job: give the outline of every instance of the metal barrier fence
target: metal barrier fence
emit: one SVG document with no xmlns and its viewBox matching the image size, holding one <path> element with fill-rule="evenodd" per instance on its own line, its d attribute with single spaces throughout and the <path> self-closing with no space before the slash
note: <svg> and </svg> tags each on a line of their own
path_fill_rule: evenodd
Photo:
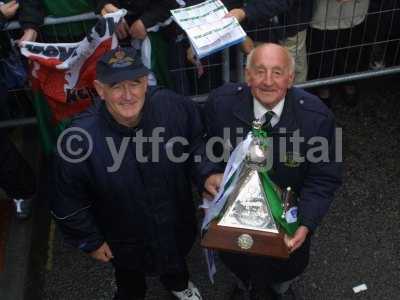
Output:
<svg viewBox="0 0 400 300">
<path fill-rule="evenodd" d="M 354 9 L 352 13 L 342 18 L 338 25 L 343 22 L 351 25 L 337 30 L 328 27 L 330 20 L 326 15 L 324 27 L 319 26 L 315 19 L 307 23 L 284 25 L 277 23 L 277 19 L 269 20 L 268 24 L 246 29 L 249 35 L 257 42 L 274 41 L 288 46 L 291 41 L 292 52 L 296 58 L 296 67 L 301 54 L 299 50 L 304 42 L 306 47 L 306 62 L 308 62 L 308 79 L 296 82 L 296 86 L 304 88 L 313 88 L 391 74 L 400 73 L 400 5 L 399 1 L 371 1 L 369 11 L 361 14 Z M 225 82 L 234 81 L 243 81 L 245 56 L 240 50 L 238 45 L 203 60 L 205 75 L 198 79 L 196 67 L 187 65 L 183 67 L 170 70 L 171 74 L 183 72 L 187 75 L 190 83 L 190 96 L 196 101 L 201 102 L 205 100 L 208 92 Z M 58 41 L 56 25 L 67 24 L 64 29 L 72 36 L 76 36 L 73 25 L 97 18 L 94 12 L 80 15 L 63 18 L 46 18 L 44 28 L 52 28 L 53 36 Z M 20 117 L 19 116 L 0 121 L 0 128 L 28 125 L 36 123 L 34 115 Z M 11 98 L 20 106 L 25 106 L 21 102 L 30 99 L 29 86 L 18 89 L 10 90 Z M 305 33 L 306 39 L 298 34 L 287 37 L 284 33 L 291 29 L 307 25 Z M 18 22 L 10 22 L 5 28 L 6 34 L 10 39 L 19 26 Z M 387 7 L 388 2 L 394 3 L 391 7 Z M 85 31 L 90 29 L 83 23 Z M 279 35 L 274 37 L 274 33 Z"/>
</svg>

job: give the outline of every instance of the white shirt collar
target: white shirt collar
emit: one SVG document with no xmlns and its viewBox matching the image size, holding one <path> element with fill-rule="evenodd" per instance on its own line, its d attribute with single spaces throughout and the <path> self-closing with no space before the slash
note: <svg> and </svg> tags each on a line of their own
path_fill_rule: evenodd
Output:
<svg viewBox="0 0 400 300">
<path fill-rule="evenodd" d="M 272 109 L 268 109 L 263 106 L 254 96 L 253 98 L 254 115 L 255 119 L 257 119 L 262 118 L 266 112 L 270 111 L 274 111 L 274 115 L 271 120 L 271 125 L 272 127 L 276 125 L 279 121 L 281 117 L 283 110 L 285 101 L 285 97 L 275 105 Z"/>
</svg>

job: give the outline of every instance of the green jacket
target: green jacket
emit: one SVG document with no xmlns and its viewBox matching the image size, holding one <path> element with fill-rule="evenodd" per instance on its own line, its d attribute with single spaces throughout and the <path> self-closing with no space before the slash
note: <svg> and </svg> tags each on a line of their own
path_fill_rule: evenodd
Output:
<svg viewBox="0 0 400 300">
<path fill-rule="evenodd" d="M 75 15 L 95 11 L 95 2 L 90 0 L 76 0 L 72 1 L 68 0 L 34 0 L 38 2 L 42 2 L 45 10 L 46 15 L 57 17 L 63 17 Z"/>
<path fill-rule="evenodd" d="M 71 16 L 95 11 L 96 3 L 92 0 L 76 0 L 72 1 L 68 0 L 30 0 L 32 1 L 41 2 L 44 8 L 45 15 L 58 18 Z M 95 21 L 86 21 L 84 22 L 76 22 L 68 24 L 63 24 L 47 26 L 43 29 L 44 33 L 48 36 L 51 41 L 58 42 L 80 41 L 87 31 L 90 30 L 95 23 Z"/>
</svg>

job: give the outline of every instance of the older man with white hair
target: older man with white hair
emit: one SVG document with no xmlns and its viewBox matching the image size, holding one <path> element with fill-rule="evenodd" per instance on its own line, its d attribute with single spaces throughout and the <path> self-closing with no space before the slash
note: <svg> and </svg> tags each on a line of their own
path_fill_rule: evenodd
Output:
<svg viewBox="0 0 400 300">
<path fill-rule="evenodd" d="M 284 47 L 274 44 L 263 44 L 254 49 L 249 55 L 246 68 L 246 84 L 236 83 L 229 83 L 212 92 L 205 107 L 205 114 L 208 138 L 217 137 L 228 139 L 213 148 L 214 156 L 219 157 L 227 148 L 234 149 L 239 141 L 250 131 L 254 119 L 264 120 L 264 128 L 272 139 L 273 145 L 272 167 L 268 174 L 274 183 L 283 190 L 290 186 L 298 197 L 298 214 L 299 226 L 295 233 L 286 239 L 291 256 L 286 260 L 279 260 L 265 256 L 252 256 L 243 254 L 220 252 L 220 257 L 224 264 L 241 280 L 230 299 L 243 299 L 245 294 L 249 294 L 250 299 L 288 299 L 296 299 L 289 286 L 291 281 L 305 270 L 309 260 L 310 238 L 327 212 L 336 190 L 341 185 L 341 163 L 335 152 L 335 124 L 332 112 L 316 97 L 300 89 L 292 87 L 294 76 L 294 64 L 292 56 Z M 205 194 L 211 198 L 217 193 L 226 163 L 213 163 L 212 174 L 205 182 Z M 316 144 L 322 143 L 316 152 Z"/>
</svg>

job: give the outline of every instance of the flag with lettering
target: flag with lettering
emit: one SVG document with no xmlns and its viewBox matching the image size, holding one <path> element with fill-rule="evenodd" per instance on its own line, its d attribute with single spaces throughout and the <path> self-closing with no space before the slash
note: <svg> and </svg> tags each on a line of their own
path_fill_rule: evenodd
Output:
<svg viewBox="0 0 400 300">
<path fill-rule="evenodd" d="M 116 25 L 126 14 L 126 10 L 122 9 L 100 18 L 96 24 L 82 41 L 75 43 L 48 43 L 22 42 L 21 53 L 31 61 L 31 74 L 32 86 L 39 125 L 42 130 L 42 141 L 46 152 L 51 152 L 54 142 L 48 141 L 46 137 L 56 137 L 59 133 L 45 133 L 46 123 L 50 122 L 48 131 L 55 130 L 59 131 L 63 129 L 60 125 L 66 124 L 69 118 L 90 106 L 95 92 L 93 84 L 95 77 L 96 62 L 104 53 L 118 46 L 118 42 L 114 32 Z"/>
<path fill-rule="evenodd" d="M 126 13 L 126 10 L 120 10 L 114 13 L 103 16 L 82 41 L 75 43 L 44 43 L 24 42 L 21 51 L 23 55 L 27 57 L 33 62 L 32 67 L 32 78 L 33 88 L 40 89 L 46 98 L 53 115 L 54 121 L 57 123 L 81 111 L 89 105 L 94 92 L 93 83 L 95 75 L 96 62 L 102 54 L 117 46 L 117 41 L 113 34 L 115 26 Z"/>
</svg>

